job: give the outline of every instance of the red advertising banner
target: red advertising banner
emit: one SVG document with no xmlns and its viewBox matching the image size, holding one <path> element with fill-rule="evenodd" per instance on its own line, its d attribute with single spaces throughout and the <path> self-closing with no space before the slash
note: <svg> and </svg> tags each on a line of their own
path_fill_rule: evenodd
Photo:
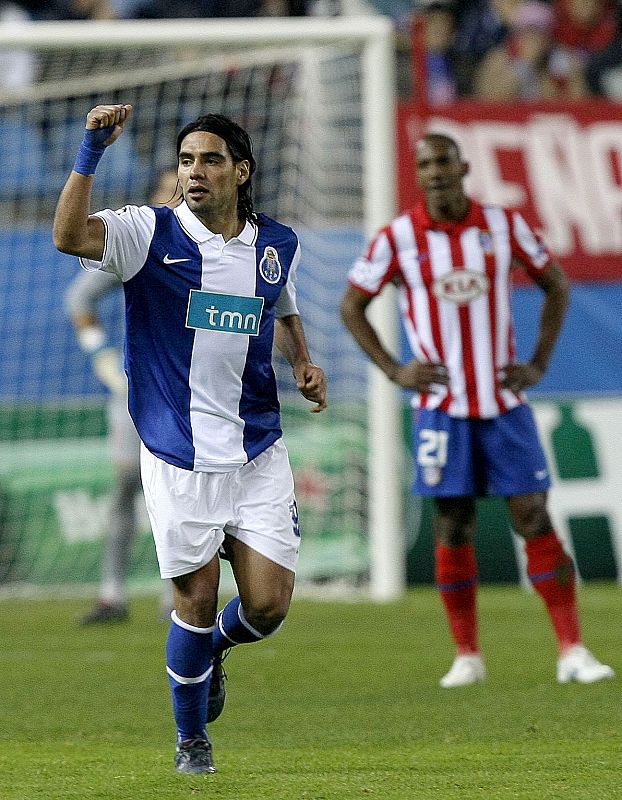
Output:
<svg viewBox="0 0 622 800">
<path fill-rule="evenodd" d="M 552 105 L 548 103 L 493 104 L 472 101 L 421 111 L 408 102 L 398 106 L 399 204 L 402 211 L 416 203 L 417 191 L 414 170 L 414 143 L 427 131 L 443 132 L 457 140 L 471 169 L 465 185 L 469 194 L 480 201 L 518 209 L 540 233 L 574 280 L 591 281 L 622 280 L 622 105 L 596 100 Z"/>
</svg>

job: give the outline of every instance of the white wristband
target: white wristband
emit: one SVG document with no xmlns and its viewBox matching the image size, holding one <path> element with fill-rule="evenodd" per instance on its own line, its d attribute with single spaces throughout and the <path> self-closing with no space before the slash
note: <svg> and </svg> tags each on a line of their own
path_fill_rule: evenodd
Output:
<svg viewBox="0 0 622 800">
<path fill-rule="evenodd" d="M 104 330 L 100 327 L 92 325 L 81 329 L 77 333 L 77 339 L 82 350 L 86 353 L 93 354 L 102 349 L 106 344 L 106 335 Z"/>
</svg>

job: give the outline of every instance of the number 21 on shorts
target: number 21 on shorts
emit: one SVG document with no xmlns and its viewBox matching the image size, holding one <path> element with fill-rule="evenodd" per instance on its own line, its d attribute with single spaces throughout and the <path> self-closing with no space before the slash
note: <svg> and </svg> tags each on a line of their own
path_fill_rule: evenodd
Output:
<svg viewBox="0 0 622 800">
<path fill-rule="evenodd" d="M 423 467 L 444 467 L 447 462 L 448 431 L 439 431 L 431 429 L 422 429 L 419 433 L 419 443 L 417 449 L 417 463 Z"/>
<path fill-rule="evenodd" d="M 430 486 L 437 486 L 441 481 L 444 468 L 447 462 L 448 440 L 448 432 L 422 428 L 419 432 L 419 442 L 417 448 L 417 461 L 424 483 Z"/>
</svg>

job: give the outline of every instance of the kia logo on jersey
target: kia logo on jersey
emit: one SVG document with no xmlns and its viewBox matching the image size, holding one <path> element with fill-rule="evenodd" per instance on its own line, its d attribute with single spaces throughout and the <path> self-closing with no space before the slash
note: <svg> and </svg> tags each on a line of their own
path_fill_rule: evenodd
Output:
<svg viewBox="0 0 622 800">
<path fill-rule="evenodd" d="M 487 292 L 489 288 L 489 279 L 485 274 L 469 270 L 459 270 L 448 274 L 436 280 L 432 287 L 434 295 L 440 299 L 444 299 L 459 305 L 463 305 L 468 303 Z"/>
</svg>

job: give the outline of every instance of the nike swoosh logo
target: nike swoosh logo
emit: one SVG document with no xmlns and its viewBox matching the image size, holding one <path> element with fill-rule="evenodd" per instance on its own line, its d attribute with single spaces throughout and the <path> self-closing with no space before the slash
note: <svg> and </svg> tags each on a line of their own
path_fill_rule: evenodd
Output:
<svg viewBox="0 0 622 800">
<path fill-rule="evenodd" d="M 174 259 L 170 258 L 168 253 L 163 257 L 163 262 L 166 264 L 171 264 L 190 261 L 192 259 L 186 258 L 178 258 Z"/>
</svg>

